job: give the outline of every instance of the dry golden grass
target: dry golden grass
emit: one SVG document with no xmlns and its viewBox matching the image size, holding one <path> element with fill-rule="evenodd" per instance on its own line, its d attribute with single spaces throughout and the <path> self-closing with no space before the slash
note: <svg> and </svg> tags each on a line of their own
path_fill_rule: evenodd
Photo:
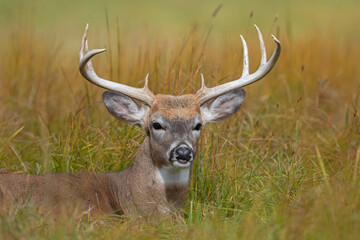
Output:
<svg viewBox="0 0 360 240">
<path fill-rule="evenodd" d="M 281 30 L 279 37 L 284 50 L 274 70 L 263 80 L 246 88 L 247 97 L 240 113 L 224 122 L 207 126 L 202 135 L 188 202 L 181 218 L 172 222 L 164 221 L 155 226 L 109 220 L 104 224 L 77 215 L 67 219 L 51 220 L 51 216 L 40 215 L 31 207 L 10 210 L 0 216 L 0 238 L 7 239 L 89 238 L 96 239 L 152 239 L 156 238 L 201 239 L 355 239 L 359 236 L 360 212 L 359 196 L 360 124 L 359 114 L 360 78 L 359 63 L 360 49 L 359 32 L 354 31 L 345 38 L 330 28 L 325 33 L 309 32 L 305 37 L 294 37 Z M 6 36 L 8 45 L 0 50 L 0 169 L 37 174 L 47 172 L 92 171 L 99 172 L 121 170 L 130 164 L 144 135 L 138 128 L 118 122 L 107 113 L 100 99 L 101 90 L 87 83 L 78 72 L 77 50 L 63 49 L 58 43 L 34 34 L 32 26 L 19 24 Z M 142 86 L 145 73 L 150 72 L 150 89 L 157 93 L 179 94 L 193 93 L 200 87 L 200 73 L 204 74 L 207 84 L 211 86 L 234 79 L 241 74 L 241 43 L 237 35 L 214 39 L 207 34 L 209 29 L 201 26 L 192 29 L 182 37 L 163 40 L 146 31 L 139 31 L 137 38 L 125 31 L 109 31 L 107 53 L 94 59 L 94 64 L 99 75 L 134 86 Z M 251 70 L 255 70 L 259 60 L 259 51 L 255 31 L 250 28 L 245 36 L 249 46 Z M 262 29 L 269 55 L 275 47 L 268 32 L 277 32 L 272 29 Z M 101 48 L 92 41 L 98 29 L 90 27 L 89 43 L 91 48 Z"/>
</svg>

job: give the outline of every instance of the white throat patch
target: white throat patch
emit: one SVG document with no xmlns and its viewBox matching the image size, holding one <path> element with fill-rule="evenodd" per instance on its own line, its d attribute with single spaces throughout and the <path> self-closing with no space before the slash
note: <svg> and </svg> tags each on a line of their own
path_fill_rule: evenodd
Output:
<svg viewBox="0 0 360 240">
<path fill-rule="evenodd" d="M 177 168 L 172 166 L 170 167 L 163 167 L 159 169 L 157 169 L 156 173 L 157 177 L 163 184 L 168 185 L 181 185 L 188 184 L 190 179 L 190 168 Z"/>
</svg>

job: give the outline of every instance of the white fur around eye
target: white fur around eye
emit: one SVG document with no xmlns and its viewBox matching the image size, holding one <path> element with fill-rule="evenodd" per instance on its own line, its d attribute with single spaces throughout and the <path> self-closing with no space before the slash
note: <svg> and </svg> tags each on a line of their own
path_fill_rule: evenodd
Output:
<svg viewBox="0 0 360 240">
<path fill-rule="evenodd" d="M 164 121 L 164 119 L 160 116 L 162 115 L 157 115 L 151 120 L 150 127 L 153 131 L 153 132 L 157 132 L 166 131 L 166 130 L 168 127 L 168 125 L 166 121 Z M 160 129 L 156 129 L 154 126 L 154 124 L 158 124 L 162 127 Z"/>
</svg>

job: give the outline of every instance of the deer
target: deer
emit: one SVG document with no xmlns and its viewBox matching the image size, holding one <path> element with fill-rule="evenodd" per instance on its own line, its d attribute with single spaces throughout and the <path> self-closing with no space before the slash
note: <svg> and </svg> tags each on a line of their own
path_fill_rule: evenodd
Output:
<svg viewBox="0 0 360 240">
<path fill-rule="evenodd" d="M 148 80 L 149 74 L 146 75 L 144 88 L 133 87 L 101 78 L 96 74 L 91 59 L 96 55 L 107 49 L 97 49 L 89 50 L 87 38 L 88 28 L 88 23 L 82 38 L 79 56 L 79 70 L 82 76 L 91 83 L 107 90 L 102 94 L 102 99 L 109 113 L 122 122 L 137 125 L 145 132 L 146 136 L 139 148 L 131 166 L 119 172 L 101 173 L 51 173 L 39 175 L 12 173 L 0 173 L 0 203 L 10 203 L 28 201 L 36 206 L 45 206 L 56 209 L 64 202 L 76 206 L 94 216 L 109 214 L 139 218 L 150 218 L 170 215 L 183 207 L 189 191 L 193 168 L 193 164 L 198 147 L 198 141 L 202 130 L 207 123 L 218 122 L 226 119 L 238 111 L 244 100 L 246 91 L 242 88 L 263 78 L 275 65 L 280 55 L 281 45 L 278 39 L 272 35 L 275 42 L 275 49 L 271 57 L 267 60 L 265 45 L 260 29 L 255 25 L 260 44 L 261 60 L 258 69 L 253 73 L 249 74 L 249 61 L 247 44 L 242 35 L 240 35 L 243 47 L 243 68 L 241 77 L 233 81 L 209 88 L 205 86 L 203 75 L 201 73 L 201 87 L 196 93 L 177 96 L 161 94 L 154 94 L 148 87 Z"/>
</svg>

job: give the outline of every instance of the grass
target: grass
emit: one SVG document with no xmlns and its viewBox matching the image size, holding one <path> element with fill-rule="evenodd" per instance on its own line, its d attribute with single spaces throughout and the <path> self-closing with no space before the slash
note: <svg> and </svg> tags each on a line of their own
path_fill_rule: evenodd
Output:
<svg viewBox="0 0 360 240">
<path fill-rule="evenodd" d="M 360 49 L 358 28 L 340 35 L 338 29 L 328 26 L 319 33 L 316 28 L 308 30 L 306 35 L 292 35 L 279 22 L 262 29 L 269 56 L 274 47 L 269 33 L 280 26 L 279 38 L 284 48 L 278 64 L 264 80 L 246 88 L 247 98 L 240 112 L 224 122 L 207 125 L 202 134 L 187 204 L 180 218 L 153 225 L 135 225 L 131 222 L 107 221 L 105 225 L 76 214 L 70 218 L 54 220 L 50 216 L 42 215 L 30 207 L 9 210 L 0 216 L 0 238 L 5 239 L 117 239 L 357 239 L 359 235 L 360 214 L 359 187 L 360 132 L 359 103 L 360 92 L 358 62 Z M 0 169 L 35 174 L 50 172 L 77 172 L 84 171 L 101 172 L 118 171 L 130 165 L 144 134 L 136 127 L 120 123 L 108 114 L 100 99 L 101 90 L 85 82 L 77 70 L 78 61 L 74 53 L 50 37 L 45 38 L 37 32 L 34 25 L 20 21 L 8 26 L 5 37 L 7 45 L 0 50 Z M 241 44 L 236 32 L 212 38 L 207 24 L 187 29 L 181 37 L 170 38 L 155 36 L 149 29 L 123 30 L 119 22 L 109 19 L 110 26 L 100 41 L 107 42 L 108 52 L 94 59 L 94 65 L 99 75 L 134 86 L 142 86 L 146 73 L 150 71 L 150 89 L 157 93 L 181 94 L 194 92 L 200 87 L 200 72 L 204 74 L 207 85 L 211 86 L 234 79 L 241 74 Z M 245 27 L 245 37 L 249 45 L 250 67 L 254 72 L 259 60 L 259 51 L 255 30 Z M 89 41 L 90 47 L 100 48 L 97 28 L 90 25 Z"/>
</svg>

